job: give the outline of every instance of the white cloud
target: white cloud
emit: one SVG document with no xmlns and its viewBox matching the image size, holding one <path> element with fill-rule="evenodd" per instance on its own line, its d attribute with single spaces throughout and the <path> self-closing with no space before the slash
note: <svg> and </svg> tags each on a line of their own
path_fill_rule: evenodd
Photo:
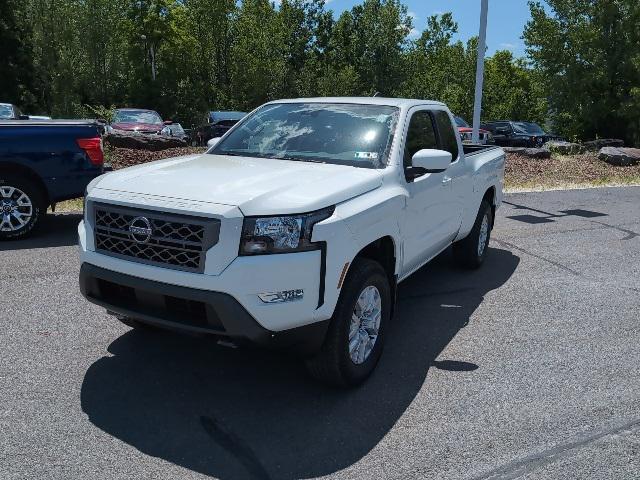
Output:
<svg viewBox="0 0 640 480">
<path fill-rule="evenodd" d="M 500 49 L 512 51 L 512 52 L 516 50 L 518 47 L 518 45 L 511 43 L 500 43 L 499 45 Z"/>
</svg>

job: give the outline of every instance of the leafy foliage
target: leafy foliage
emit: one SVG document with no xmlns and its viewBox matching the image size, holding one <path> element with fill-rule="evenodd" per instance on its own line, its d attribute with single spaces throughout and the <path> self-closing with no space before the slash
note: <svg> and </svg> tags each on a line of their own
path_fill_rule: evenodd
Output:
<svg viewBox="0 0 640 480">
<path fill-rule="evenodd" d="M 458 27 L 450 12 L 428 18 L 425 30 L 417 32 L 402 0 L 363 0 L 336 19 L 323 0 L 281 0 L 277 6 L 270 0 L 7 0 L 0 4 L 0 57 L 3 64 L 0 82 L 7 101 L 21 105 L 31 113 L 47 113 L 57 117 L 105 115 L 115 106 L 156 108 L 165 118 L 181 121 L 185 126 L 201 123 L 207 110 L 228 109 L 249 110 L 268 100 L 285 97 L 369 95 L 379 92 L 384 95 L 435 99 L 447 103 L 456 114 L 472 119 L 477 40 L 454 41 Z M 622 130 L 628 140 L 640 141 L 640 81 L 640 8 L 635 0 L 550 0 L 551 14 L 536 2 L 531 4 L 532 18 L 524 33 L 531 62 L 514 58 L 509 51 L 498 51 L 485 62 L 484 120 L 506 118 L 544 122 L 550 119 L 556 129 L 570 137 L 619 136 Z"/>
<path fill-rule="evenodd" d="M 530 2 L 531 18 L 525 29 L 524 37 L 529 55 L 544 84 L 552 109 L 552 120 L 557 129 L 569 137 L 576 136 L 583 139 L 602 137 L 621 137 L 630 143 L 640 143 L 640 3 L 636 0 L 546 0 L 552 11 L 548 12 L 540 2 Z"/>
</svg>

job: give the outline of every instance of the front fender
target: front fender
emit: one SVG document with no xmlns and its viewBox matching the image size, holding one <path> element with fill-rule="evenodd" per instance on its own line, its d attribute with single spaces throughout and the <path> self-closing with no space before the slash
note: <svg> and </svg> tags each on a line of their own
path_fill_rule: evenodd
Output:
<svg viewBox="0 0 640 480">
<path fill-rule="evenodd" d="M 399 218 L 405 204 L 405 198 L 401 188 L 392 195 L 379 189 L 337 205 L 333 217 L 314 226 L 313 241 L 323 241 L 327 242 L 324 304 L 317 310 L 315 316 L 316 320 L 324 320 L 332 316 L 340 294 L 340 282 L 344 270 L 364 247 L 381 238 L 389 236 L 393 239 L 395 250 L 395 275 L 399 273 L 402 256 L 402 244 L 400 240 Z"/>
</svg>

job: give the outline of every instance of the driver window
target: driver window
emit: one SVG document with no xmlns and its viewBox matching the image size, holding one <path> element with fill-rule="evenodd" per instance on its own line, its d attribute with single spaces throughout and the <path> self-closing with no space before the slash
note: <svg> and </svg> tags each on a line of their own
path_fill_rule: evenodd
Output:
<svg viewBox="0 0 640 480">
<path fill-rule="evenodd" d="M 432 117 L 429 111 L 424 110 L 416 112 L 412 115 L 408 129 L 405 143 L 403 163 L 405 168 L 410 167 L 412 158 L 415 153 L 422 149 L 438 149 L 435 130 Z"/>
</svg>

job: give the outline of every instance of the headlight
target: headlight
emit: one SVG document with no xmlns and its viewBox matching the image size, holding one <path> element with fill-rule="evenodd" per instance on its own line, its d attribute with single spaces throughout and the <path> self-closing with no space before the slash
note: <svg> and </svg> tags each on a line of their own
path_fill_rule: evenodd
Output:
<svg viewBox="0 0 640 480">
<path fill-rule="evenodd" d="M 335 207 L 331 207 L 314 212 L 303 214 L 266 217 L 246 217 L 244 220 L 240 245 L 239 255 L 254 255 L 306 251 L 320 248 L 311 241 L 313 225 L 330 217 L 333 213 Z"/>
</svg>

